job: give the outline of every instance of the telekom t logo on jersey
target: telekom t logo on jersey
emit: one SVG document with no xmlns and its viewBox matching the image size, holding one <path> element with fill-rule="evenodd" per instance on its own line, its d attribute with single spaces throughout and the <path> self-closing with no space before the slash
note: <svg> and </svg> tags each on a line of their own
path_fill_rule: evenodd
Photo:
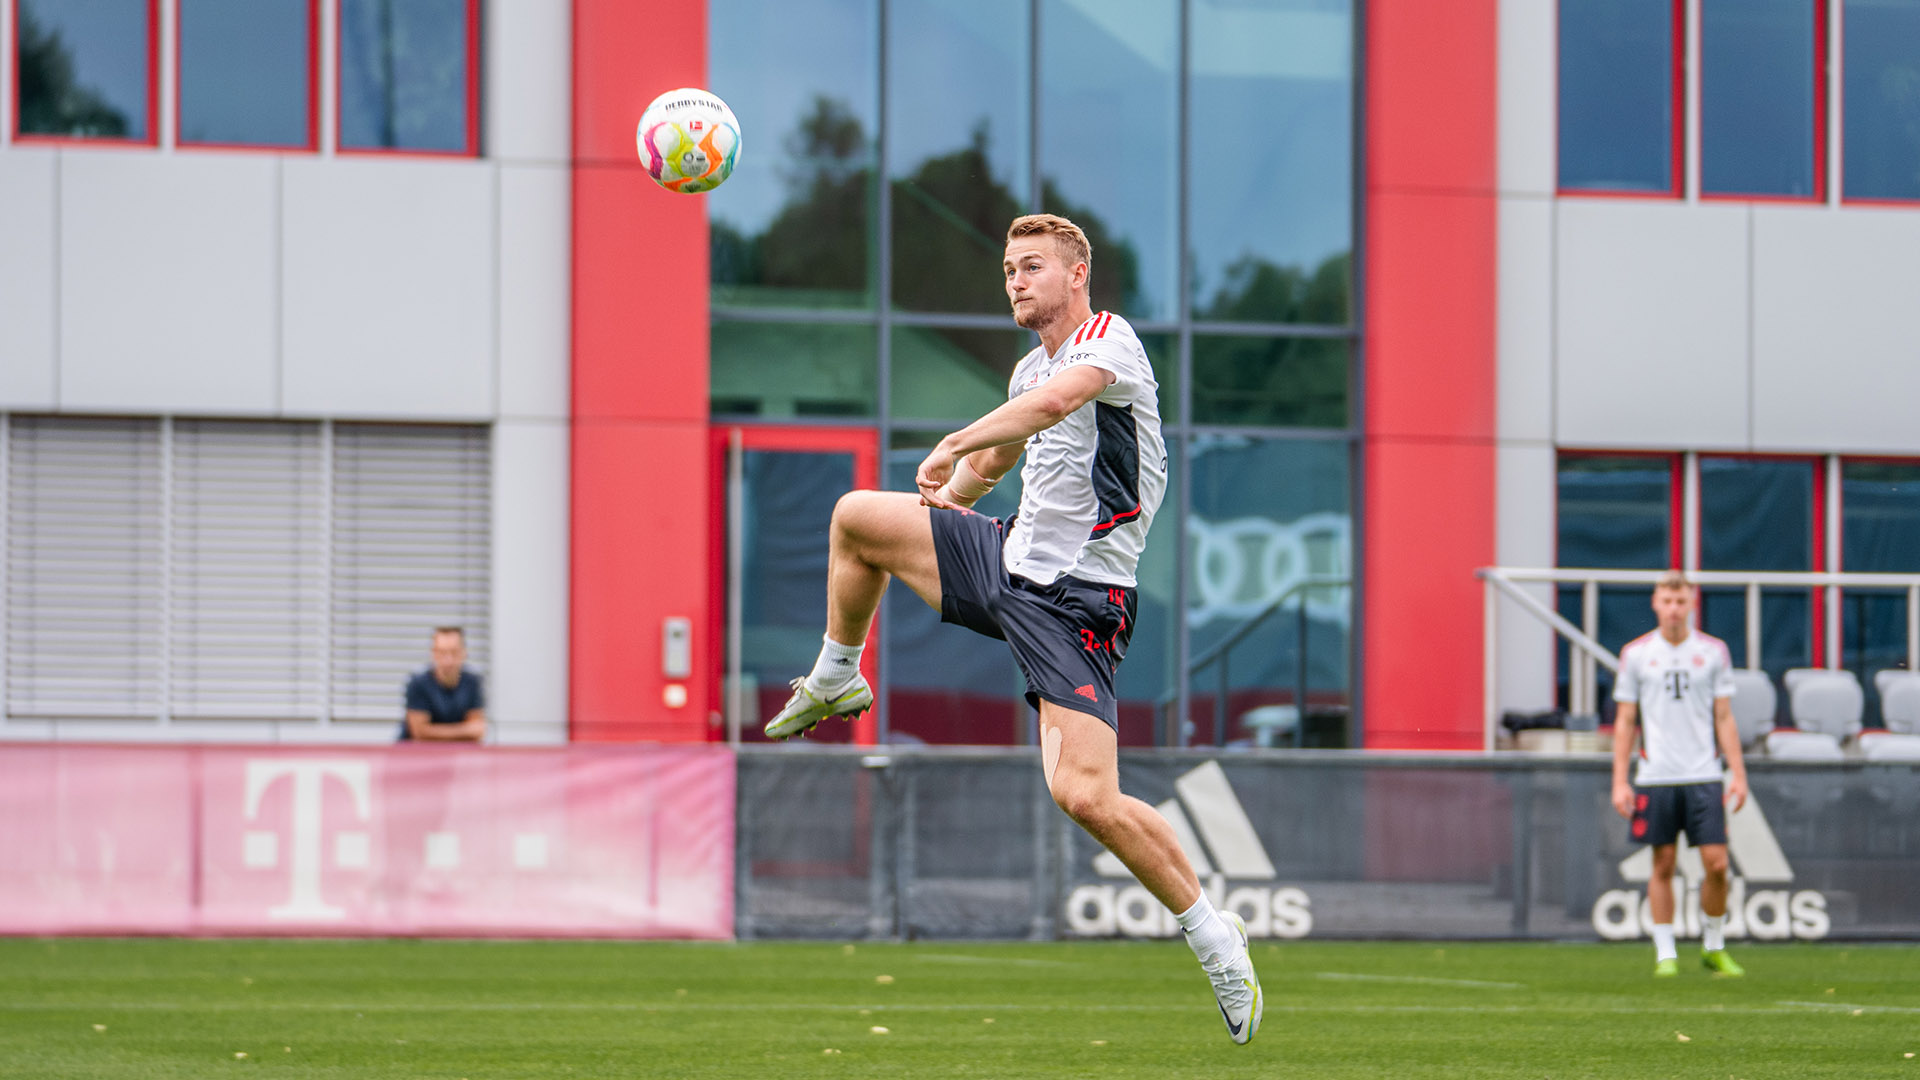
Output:
<svg viewBox="0 0 1920 1080">
<path fill-rule="evenodd" d="M 292 920 L 336 920 L 345 917 L 344 909 L 326 903 L 321 891 L 323 839 L 322 801 L 329 782 L 343 786 L 350 797 L 356 823 L 371 821 L 371 769 L 366 761 L 276 758 L 248 761 L 245 784 L 245 821 L 256 822 L 267 796 L 284 788 L 291 800 L 287 840 L 289 889 L 286 901 L 269 909 L 269 918 Z M 261 869 L 280 866 L 281 833 L 250 829 L 243 834 L 243 862 L 248 868 Z M 369 835 L 363 830 L 339 830 L 335 835 L 335 863 L 343 868 L 365 869 L 369 862 Z"/>
</svg>

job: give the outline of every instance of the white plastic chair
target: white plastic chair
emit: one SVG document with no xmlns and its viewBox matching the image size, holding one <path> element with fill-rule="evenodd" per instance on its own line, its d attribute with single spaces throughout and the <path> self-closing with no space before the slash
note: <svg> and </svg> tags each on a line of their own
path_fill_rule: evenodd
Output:
<svg viewBox="0 0 1920 1080">
<path fill-rule="evenodd" d="M 1875 684 L 1880 696 L 1883 721 L 1890 732 L 1920 736 L 1920 673 L 1901 669 L 1890 669 L 1875 673 Z"/>
<path fill-rule="evenodd" d="M 1851 671 L 1823 671 L 1816 675 L 1812 673 L 1815 669 L 1797 669 L 1786 673 L 1790 710 L 1795 726 L 1803 731 L 1824 733 L 1843 740 L 1860 732 L 1864 705 L 1864 692 Z"/>
<path fill-rule="evenodd" d="M 1744 747 L 1752 745 L 1774 729 L 1778 702 L 1777 692 L 1766 672 L 1737 668 L 1732 674 L 1735 687 L 1732 708 L 1740 741 Z"/>
<path fill-rule="evenodd" d="M 1766 735 L 1764 741 L 1768 757 L 1775 760 L 1811 762 L 1831 762 L 1844 760 L 1845 755 L 1836 736 L 1824 733 L 1779 729 Z"/>
</svg>

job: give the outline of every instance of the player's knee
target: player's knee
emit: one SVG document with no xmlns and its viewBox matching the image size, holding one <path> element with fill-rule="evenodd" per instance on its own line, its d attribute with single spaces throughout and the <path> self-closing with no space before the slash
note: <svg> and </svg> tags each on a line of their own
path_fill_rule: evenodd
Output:
<svg viewBox="0 0 1920 1080">
<path fill-rule="evenodd" d="M 851 491 L 844 494 L 837 500 L 831 518 L 831 526 L 835 536 L 843 541 L 863 539 L 870 530 L 876 493 L 869 491 Z"/>
<path fill-rule="evenodd" d="M 1713 849 L 1702 849 L 1701 853 L 1703 868 L 1707 875 L 1717 877 L 1724 877 L 1729 869 L 1729 862 L 1726 850 L 1720 846 Z"/>
<path fill-rule="evenodd" d="M 1093 828 L 1106 818 L 1108 811 L 1108 802 L 1103 793 L 1091 785 L 1071 783 L 1056 783 L 1051 792 L 1056 803 L 1071 819 L 1084 827 Z"/>
<path fill-rule="evenodd" d="M 1656 848 L 1654 855 L 1654 870 L 1656 875 L 1665 878 L 1671 878 L 1677 864 L 1677 849 L 1673 846 L 1669 845 Z"/>
</svg>

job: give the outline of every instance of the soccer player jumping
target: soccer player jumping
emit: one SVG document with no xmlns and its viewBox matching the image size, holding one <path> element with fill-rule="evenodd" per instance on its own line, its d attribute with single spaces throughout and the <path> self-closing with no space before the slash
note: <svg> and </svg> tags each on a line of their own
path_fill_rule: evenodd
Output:
<svg viewBox="0 0 1920 1080">
<path fill-rule="evenodd" d="M 1690 627 L 1695 592 L 1684 576 L 1676 570 L 1663 576 L 1654 589 L 1652 604 L 1660 627 L 1628 644 L 1621 652 L 1616 688 L 1612 803 L 1618 814 L 1631 820 L 1632 839 L 1653 846 L 1653 874 L 1648 884 L 1658 978 L 1679 974 L 1673 926 L 1676 905 L 1673 887 L 1678 835 L 1683 831 L 1699 853 L 1706 873 L 1699 890 L 1703 929 L 1701 964 L 1718 975 L 1737 976 L 1745 973 L 1725 950 L 1724 933 L 1729 886 L 1725 805 L 1739 811 L 1747 796 L 1747 777 L 1731 705 L 1734 688 L 1727 645 Z M 1626 778 L 1638 723 L 1644 731 L 1634 785 Z M 1716 742 L 1727 763 L 1729 775 L 1723 792 Z"/>
<path fill-rule="evenodd" d="M 947 621 L 1007 642 L 1027 680 L 1027 699 L 1038 709 L 1044 779 L 1057 805 L 1117 857 L 1174 913 L 1208 976 L 1232 1041 L 1245 1044 L 1259 1027 L 1263 1001 L 1240 917 L 1214 910 L 1169 825 L 1151 806 L 1119 790 L 1114 676 L 1134 629 L 1136 565 L 1166 486 L 1166 454 L 1156 403 L 1157 383 L 1143 346 L 1126 319 L 1090 308 L 1091 249 L 1083 230 L 1063 217 L 1043 214 L 1018 217 L 1009 229 L 1002 272 L 1015 321 L 1042 339 L 1013 369 L 1008 402 L 940 442 L 917 469 L 918 494 L 854 491 L 840 498 L 832 515 L 828 577 L 828 622 L 821 655 L 764 731 L 777 739 L 803 734 L 825 718 L 857 716 L 874 702 L 858 663 L 871 622 L 890 579 L 898 577 Z M 1022 495 L 1015 520 L 1004 524 L 968 509 L 1018 463 L 1024 452 Z"/>
</svg>

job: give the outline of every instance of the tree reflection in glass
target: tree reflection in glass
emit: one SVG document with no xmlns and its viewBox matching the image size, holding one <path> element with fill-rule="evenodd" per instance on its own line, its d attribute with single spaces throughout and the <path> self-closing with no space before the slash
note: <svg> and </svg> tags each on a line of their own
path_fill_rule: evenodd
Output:
<svg viewBox="0 0 1920 1080">
<path fill-rule="evenodd" d="M 18 131 L 24 135 L 145 139 L 148 84 L 148 9 L 145 0 L 120 0 L 116 3 L 75 5 L 54 0 L 20 0 L 16 9 L 17 27 Z"/>
<path fill-rule="evenodd" d="M 878 106 L 878 0 L 710 0 L 709 86 L 728 102 L 743 126 L 743 163 L 725 186 L 705 196 L 711 224 L 713 302 L 717 306 L 774 306 L 812 308 L 872 307 L 873 301 L 876 141 Z"/>
</svg>

